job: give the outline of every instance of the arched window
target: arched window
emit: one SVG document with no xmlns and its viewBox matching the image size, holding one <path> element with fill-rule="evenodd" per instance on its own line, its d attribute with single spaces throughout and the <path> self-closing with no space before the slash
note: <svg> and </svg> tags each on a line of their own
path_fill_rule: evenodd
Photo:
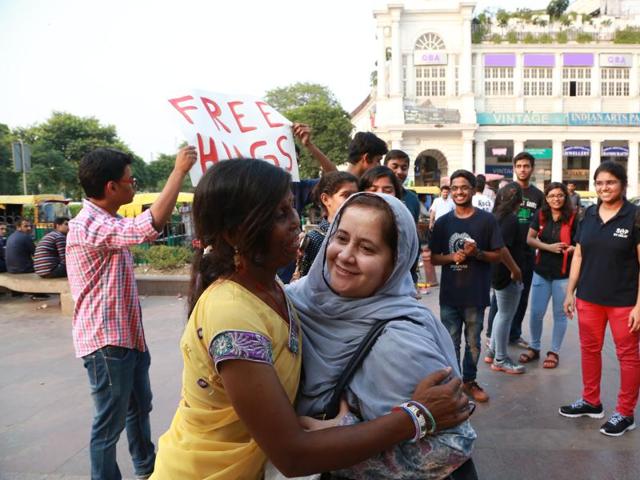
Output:
<svg viewBox="0 0 640 480">
<path fill-rule="evenodd" d="M 415 50 L 445 50 L 445 45 L 442 39 L 435 33 L 430 32 L 420 36 L 416 42 L 415 46 Z"/>
<path fill-rule="evenodd" d="M 415 56 L 414 56 L 416 88 L 415 89 L 416 97 L 429 97 L 444 96 L 447 94 L 446 81 L 446 61 L 445 45 L 441 37 L 434 33 L 430 32 L 422 35 L 418 38 L 415 44 Z"/>
</svg>

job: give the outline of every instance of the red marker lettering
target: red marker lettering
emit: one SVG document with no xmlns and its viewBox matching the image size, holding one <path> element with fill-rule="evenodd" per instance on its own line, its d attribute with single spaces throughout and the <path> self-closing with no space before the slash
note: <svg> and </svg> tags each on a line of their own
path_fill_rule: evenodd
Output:
<svg viewBox="0 0 640 480">
<path fill-rule="evenodd" d="M 236 153 L 235 158 L 232 154 L 228 146 L 223 142 L 222 143 L 222 144 L 225 150 L 228 159 L 239 158 L 244 158 L 244 157 L 239 150 L 237 146 L 234 145 L 233 147 Z"/>
<path fill-rule="evenodd" d="M 193 120 L 186 114 L 186 111 L 191 110 L 197 110 L 197 107 L 193 105 L 184 106 L 184 107 L 180 105 L 180 103 L 191 100 L 193 100 L 193 96 L 186 96 L 182 97 L 171 99 L 169 101 L 173 107 L 177 109 L 187 121 L 188 123 L 193 124 Z"/>
<path fill-rule="evenodd" d="M 259 141 L 253 143 L 250 148 L 250 156 L 253 158 L 260 158 L 266 160 L 272 161 L 275 166 L 278 167 L 280 166 L 277 158 L 273 155 L 268 155 L 260 156 L 256 155 L 256 150 L 259 148 L 267 145 L 267 141 Z"/>
<path fill-rule="evenodd" d="M 281 144 L 282 144 L 282 142 L 287 140 L 287 136 L 283 135 L 277 138 L 276 144 L 279 150 L 283 155 L 289 159 L 289 164 L 285 169 L 290 172 L 292 171 L 293 165 L 293 161 L 291 156 L 284 148 Z"/>
<path fill-rule="evenodd" d="M 209 151 L 207 154 L 204 150 L 204 144 L 202 136 L 197 132 L 198 149 L 201 168 L 203 173 L 206 171 L 209 166 L 212 166 L 218 163 L 219 159 L 215 145 L 214 139 L 209 136 Z M 207 165 L 207 163 L 211 163 L 213 165 Z"/>
<path fill-rule="evenodd" d="M 241 124 L 240 121 L 241 118 L 245 117 L 245 115 L 236 111 L 236 106 L 243 105 L 243 101 L 235 101 L 227 103 L 232 113 L 241 132 L 243 133 L 255 130 L 258 128 L 254 126 L 246 126 Z"/>
<path fill-rule="evenodd" d="M 268 104 L 264 102 L 258 101 L 256 105 L 262 114 L 265 119 L 266 123 L 272 128 L 276 128 L 281 127 L 285 124 L 281 123 L 272 123 L 269 118 L 269 116 L 273 113 L 271 112 L 265 111 L 265 107 L 271 108 Z"/>
<path fill-rule="evenodd" d="M 220 132 L 220 127 L 222 127 L 227 133 L 231 133 L 231 130 L 218 118 L 222 112 L 219 106 L 213 101 L 205 97 L 201 97 L 200 99 L 205 109 L 210 116 L 214 124 Z"/>
</svg>

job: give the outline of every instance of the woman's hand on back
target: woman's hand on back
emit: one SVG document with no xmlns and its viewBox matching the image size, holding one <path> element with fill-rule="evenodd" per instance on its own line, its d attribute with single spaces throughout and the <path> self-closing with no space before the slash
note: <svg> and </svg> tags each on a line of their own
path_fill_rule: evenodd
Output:
<svg viewBox="0 0 640 480">
<path fill-rule="evenodd" d="M 445 382 L 451 373 L 451 368 L 447 368 L 432 373 L 423 379 L 418 385 L 413 395 L 412 399 L 420 403 L 429 409 L 436 422 L 438 431 L 456 426 L 468 419 L 471 413 L 469 401 L 462 391 L 462 382 L 460 378 L 453 378 Z"/>
</svg>

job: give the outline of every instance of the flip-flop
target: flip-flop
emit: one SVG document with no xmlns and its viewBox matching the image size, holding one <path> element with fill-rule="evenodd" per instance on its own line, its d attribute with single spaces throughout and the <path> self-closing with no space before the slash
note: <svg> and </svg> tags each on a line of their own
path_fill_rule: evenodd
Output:
<svg viewBox="0 0 640 480">
<path fill-rule="evenodd" d="M 519 356 L 519 362 L 522 363 L 528 363 L 532 361 L 536 360 L 540 358 L 540 354 L 539 350 L 536 350 L 531 348 L 527 348 L 527 351 L 523 353 Z"/>
<path fill-rule="evenodd" d="M 558 366 L 559 362 L 559 356 L 557 353 L 549 351 L 543 363 L 543 368 L 552 369 L 556 368 Z"/>
</svg>

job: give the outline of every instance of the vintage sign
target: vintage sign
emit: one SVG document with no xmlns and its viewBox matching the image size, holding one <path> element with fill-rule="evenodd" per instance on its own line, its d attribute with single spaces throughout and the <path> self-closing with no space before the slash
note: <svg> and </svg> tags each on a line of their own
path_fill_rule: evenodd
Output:
<svg viewBox="0 0 640 480">
<path fill-rule="evenodd" d="M 299 181 L 299 175 L 291 122 L 266 103 L 257 98 L 245 95 L 230 95 L 197 90 L 193 90 L 171 98 L 168 101 L 175 113 L 175 117 L 188 143 L 197 147 L 198 160 L 190 172 L 192 182 L 195 186 L 206 170 L 220 161 L 236 158 L 253 158 L 265 160 L 276 166 L 284 169 L 291 174 L 294 181 Z"/>
</svg>

